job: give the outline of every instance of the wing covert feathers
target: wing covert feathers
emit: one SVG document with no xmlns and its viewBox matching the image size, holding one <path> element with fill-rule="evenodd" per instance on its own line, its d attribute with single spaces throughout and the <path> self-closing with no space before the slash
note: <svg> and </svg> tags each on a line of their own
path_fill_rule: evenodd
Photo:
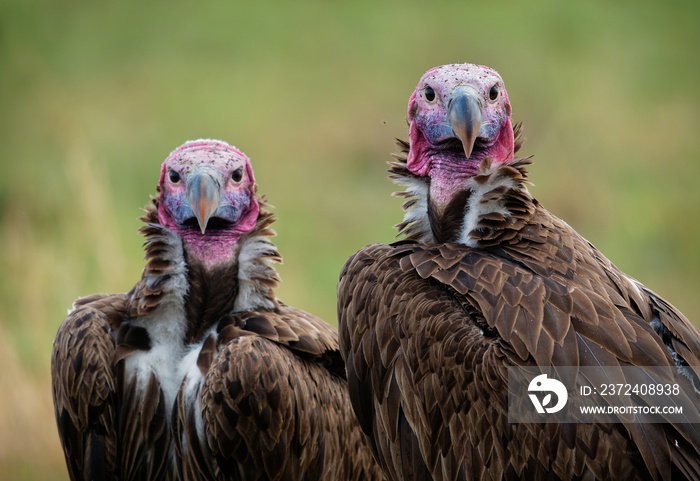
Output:
<svg viewBox="0 0 700 481">
<path fill-rule="evenodd" d="M 347 399 L 343 379 L 326 375 L 321 367 L 308 361 L 301 361 L 288 351 L 263 338 L 253 336 L 238 338 L 230 342 L 219 355 L 219 360 L 209 372 L 202 397 L 204 406 L 203 414 L 207 431 L 207 440 L 213 451 L 217 468 L 228 473 L 239 473 L 239 479 L 377 479 L 378 472 L 363 472 L 366 466 L 372 467 L 369 450 L 362 449 L 362 435 L 354 422 L 349 406 L 342 401 Z M 344 451 L 355 456 L 341 456 Z"/>
<path fill-rule="evenodd" d="M 392 245 L 369 245 L 350 257 L 341 274 L 338 290 L 340 349 L 346 364 L 351 400 L 363 431 L 367 434 L 389 479 L 432 479 L 439 480 L 484 479 L 700 479 L 700 433 L 694 424 L 509 424 L 507 414 L 507 366 L 572 366 L 603 365 L 615 376 L 621 366 L 677 366 L 679 373 L 673 381 L 682 384 L 690 394 L 698 385 L 700 338 L 696 329 L 675 308 L 618 269 L 568 225 L 545 210 L 525 191 L 505 202 L 516 209 L 502 219 L 484 213 L 486 219 L 507 222 L 486 232 L 486 242 L 475 247 L 454 243 L 419 243 L 421 236 L 410 230 L 413 224 L 398 226 L 412 238 Z"/>
<path fill-rule="evenodd" d="M 77 305 L 62 324 L 55 339 L 52 360 L 53 397 L 56 417 L 69 473 L 72 479 L 82 479 L 82 472 L 96 479 L 110 479 L 115 470 L 117 433 L 115 429 L 117 385 L 115 374 L 111 368 L 116 349 L 115 341 L 110 332 L 109 320 L 101 311 L 89 306 L 90 300 L 78 300 Z"/>
<path fill-rule="evenodd" d="M 295 355 L 321 365 L 337 376 L 345 377 L 344 365 L 338 349 L 337 331 L 322 320 L 308 313 L 285 305 L 279 301 L 279 308 L 273 311 L 261 310 L 234 314 L 223 319 L 218 325 L 219 341 L 222 345 L 238 337 L 254 335 L 267 339 L 281 346 L 288 348 Z"/>
<path fill-rule="evenodd" d="M 282 305 L 275 311 L 257 311 L 232 315 L 222 320 L 217 328 L 215 352 L 202 372 L 203 379 L 195 395 L 197 402 L 191 403 L 185 388 L 178 395 L 177 410 L 181 415 L 176 424 L 179 469 L 183 479 L 297 480 L 379 480 L 383 478 L 352 412 L 348 396 L 343 363 L 338 351 L 337 333 L 323 321 L 302 311 Z M 187 410 L 199 410 L 199 414 Z"/>
</svg>

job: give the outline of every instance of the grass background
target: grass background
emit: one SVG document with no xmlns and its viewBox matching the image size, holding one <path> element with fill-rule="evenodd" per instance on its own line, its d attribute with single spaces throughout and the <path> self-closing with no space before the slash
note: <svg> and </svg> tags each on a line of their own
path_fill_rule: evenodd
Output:
<svg viewBox="0 0 700 481">
<path fill-rule="evenodd" d="M 170 151 L 190 138 L 213 137 L 234 143 L 251 157 L 261 190 L 277 208 L 277 243 L 285 259 L 279 296 L 288 303 L 315 313 L 334 325 L 336 278 L 346 258 L 364 244 L 391 241 L 402 214 L 385 171 L 396 137 L 406 137 L 406 101 L 424 71 L 438 64 L 469 61 L 495 67 L 505 79 L 516 120 L 525 121 L 525 154 L 535 154 L 532 191 L 539 200 L 597 246 L 621 268 L 670 300 L 697 324 L 700 317 L 700 195 L 699 191 L 700 69 L 700 3 L 693 0 L 560 2 L 551 0 L 490 2 L 328 1 L 264 2 L 116 2 L 1 0 L 0 17 L 0 297 L 0 479 L 67 479 L 51 406 L 49 366 L 52 338 L 75 297 L 92 293 L 126 291 L 137 281 L 143 264 L 138 216 L 157 183 L 160 164 Z"/>
</svg>

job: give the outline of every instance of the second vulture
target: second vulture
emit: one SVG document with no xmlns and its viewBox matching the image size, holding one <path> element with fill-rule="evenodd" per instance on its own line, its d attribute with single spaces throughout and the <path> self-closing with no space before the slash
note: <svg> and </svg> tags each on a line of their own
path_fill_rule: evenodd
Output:
<svg viewBox="0 0 700 481">
<path fill-rule="evenodd" d="M 661 423 L 621 422 L 559 423 L 509 423 L 507 367 L 599 367 L 615 374 L 630 366 L 659 366 L 669 368 L 672 382 L 678 384 L 693 406 L 700 405 L 700 334 L 675 307 L 612 264 L 602 253 L 533 198 L 527 188 L 527 159 L 514 158 L 519 146 L 519 129 L 511 124 L 511 107 L 502 78 L 489 67 L 458 63 L 430 69 L 420 80 L 408 103 L 409 139 L 390 171 L 393 180 L 405 186 L 405 220 L 397 226 L 407 239 L 391 245 L 373 244 L 361 249 L 346 262 L 338 286 L 338 309 L 341 352 L 345 360 L 352 405 L 388 480 L 608 479 L 613 480 L 651 479 L 655 480 L 700 479 L 700 435 L 697 424 L 673 421 Z"/>
</svg>

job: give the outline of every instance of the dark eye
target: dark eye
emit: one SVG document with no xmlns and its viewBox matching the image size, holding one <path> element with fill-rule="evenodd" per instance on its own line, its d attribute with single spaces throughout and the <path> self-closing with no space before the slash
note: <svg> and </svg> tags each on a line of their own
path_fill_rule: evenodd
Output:
<svg viewBox="0 0 700 481">
<path fill-rule="evenodd" d="M 239 168 L 232 172 L 232 174 L 231 177 L 234 182 L 238 183 L 242 180 L 243 176 L 243 172 L 241 168 Z"/>
<path fill-rule="evenodd" d="M 181 178 L 180 174 L 176 171 L 172 169 L 169 172 L 169 178 L 171 182 L 175 184 L 179 182 Z"/>
<path fill-rule="evenodd" d="M 430 102 L 434 100 L 436 95 L 435 96 L 435 92 L 430 86 L 426 87 L 424 91 L 426 100 Z"/>
<path fill-rule="evenodd" d="M 490 88 L 489 97 L 491 101 L 496 100 L 499 94 L 499 89 L 497 84 L 496 84 Z"/>
</svg>

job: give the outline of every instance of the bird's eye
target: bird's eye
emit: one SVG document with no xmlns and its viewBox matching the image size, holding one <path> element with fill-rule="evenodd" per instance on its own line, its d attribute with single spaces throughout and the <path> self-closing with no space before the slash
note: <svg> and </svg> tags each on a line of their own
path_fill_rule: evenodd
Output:
<svg viewBox="0 0 700 481">
<path fill-rule="evenodd" d="M 436 95 L 434 89 L 428 86 L 429 87 L 426 87 L 424 91 L 425 97 L 427 101 L 432 102 L 435 98 Z"/>
<path fill-rule="evenodd" d="M 492 101 L 497 99 L 499 94 L 499 89 L 497 84 L 496 84 L 490 88 L 489 97 Z"/>
<path fill-rule="evenodd" d="M 243 177 L 243 172 L 241 168 L 237 168 L 239 169 L 234 170 L 231 176 L 232 180 L 237 183 L 241 182 L 241 181 Z"/>
<path fill-rule="evenodd" d="M 169 172 L 169 176 L 170 182 L 175 184 L 179 182 L 181 178 L 180 174 L 176 171 L 172 169 Z"/>
</svg>

